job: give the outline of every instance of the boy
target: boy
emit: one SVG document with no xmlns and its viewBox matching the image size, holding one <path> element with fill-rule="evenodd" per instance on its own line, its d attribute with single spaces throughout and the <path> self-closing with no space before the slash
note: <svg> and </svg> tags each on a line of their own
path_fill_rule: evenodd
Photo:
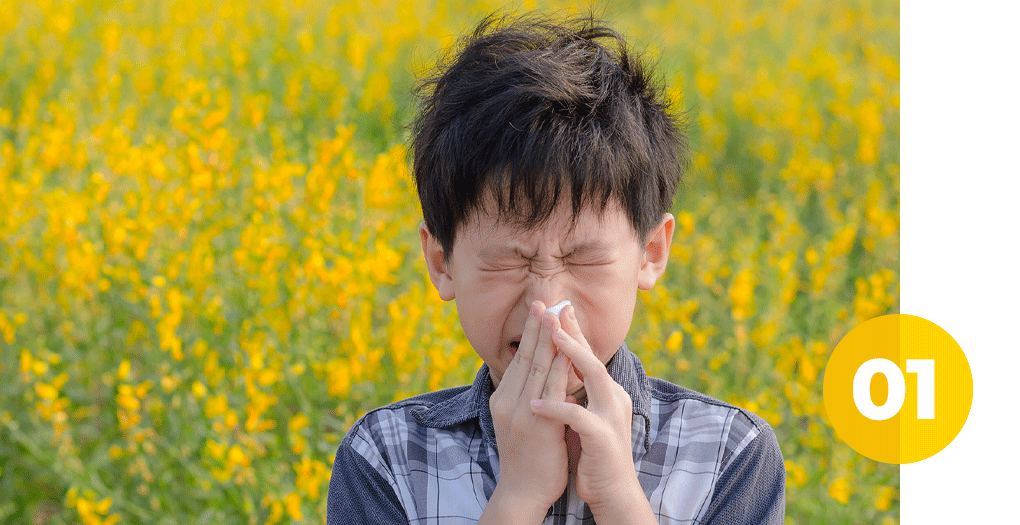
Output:
<svg viewBox="0 0 1020 525">
<path fill-rule="evenodd" d="M 425 220 L 419 231 L 430 277 L 443 300 L 455 300 L 464 334 L 484 362 L 473 385 L 425 394 L 372 411 L 354 425 L 337 450 L 328 497 L 328 523 L 782 523 L 786 471 L 773 430 L 754 414 L 644 374 L 640 361 L 625 345 L 639 289 L 650 289 L 665 270 L 675 221 L 669 211 L 684 163 L 685 140 L 648 78 L 619 35 L 589 19 L 557 23 L 546 19 L 488 20 L 483 21 L 440 75 L 426 83 L 428 91 L 413 129 L 414 174 Z M 556 315 L 546 308 L 566 299 L 571 303 Z"/>
</svg>

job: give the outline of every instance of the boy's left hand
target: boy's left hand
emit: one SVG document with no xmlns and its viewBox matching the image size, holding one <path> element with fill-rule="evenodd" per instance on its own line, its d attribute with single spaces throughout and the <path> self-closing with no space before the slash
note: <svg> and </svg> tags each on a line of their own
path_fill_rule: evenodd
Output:
<svg viewBox="0 0 1020 525">
<path fill-rule="evenodd" d="M 533 413 L 564 423 L 577 433 L 581 444 L 581 453 L 577 463 L 576 488 L 579 497 L 587 503 L 598 523 L 633 522 L 655 522 L 655 517 L 637 478 L 632 454 L 632 400 L 626 391 L 609 374 L 605 366 L 594 354 L 581 332 L 572 307 L 568 306 L 562 314 L 563 325 L 552 332 L 552 340 L 556 347 L 569 358 L 581 377 L 587 394 L 587 407 L 562 401 L 540 400 L 532 401 Z"/>
</svg>

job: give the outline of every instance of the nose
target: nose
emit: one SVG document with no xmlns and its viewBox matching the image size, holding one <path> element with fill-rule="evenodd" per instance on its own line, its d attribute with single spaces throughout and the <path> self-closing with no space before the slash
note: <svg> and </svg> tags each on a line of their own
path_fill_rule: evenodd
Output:
<svg viewBox="0 0 1020 525">
<path fill-rule="evenodd" d="M 529 279 L 528 289 L 526 295 L 527 305 L 529 305 L 535 300 L 539 300 L 548 307 L 568 298 L 565 294 L 563 272 L 558 270 L 539 271 L 532 269 Z"/>
</svg>

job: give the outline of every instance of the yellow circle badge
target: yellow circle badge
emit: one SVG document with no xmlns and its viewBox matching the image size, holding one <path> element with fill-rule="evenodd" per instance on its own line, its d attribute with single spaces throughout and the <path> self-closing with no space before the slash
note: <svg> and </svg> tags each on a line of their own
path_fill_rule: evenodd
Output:
<svg viewBox="0 0 1020 525">
<path fill-rule="evenodd" d="M 972 374 L 967 360 L 961 348 L 947 332 L 937 325 L 920 317 L 895 313 L 875 318 L 858 325 L 840 341 L 830 356 L 824 374 L 823 393 L 826 412 L 838 436 L 860 454 L 877 461 L 896 464 L 912 463 L 928 458 L 945 448 L 961 430 L 969 414 L 973 392 Z"/>
</svg>

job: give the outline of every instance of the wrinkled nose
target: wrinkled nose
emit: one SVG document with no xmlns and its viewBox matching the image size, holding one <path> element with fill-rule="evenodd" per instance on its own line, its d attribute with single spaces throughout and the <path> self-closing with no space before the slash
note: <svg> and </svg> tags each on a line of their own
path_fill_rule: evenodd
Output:
<svg viewBox="0 0 1020 525">
<path fill-rule="evenodd" d="M 548 307 L 566 299 L 563 283 L 565 273 L 562 267 L 558 268 L 553 268 L 548 266 L 543 269 L 533 266 L 529 280 L 529 287 L 526 299 L 528 305 L 535 300 L 541 301 Z"/>
</svg>

